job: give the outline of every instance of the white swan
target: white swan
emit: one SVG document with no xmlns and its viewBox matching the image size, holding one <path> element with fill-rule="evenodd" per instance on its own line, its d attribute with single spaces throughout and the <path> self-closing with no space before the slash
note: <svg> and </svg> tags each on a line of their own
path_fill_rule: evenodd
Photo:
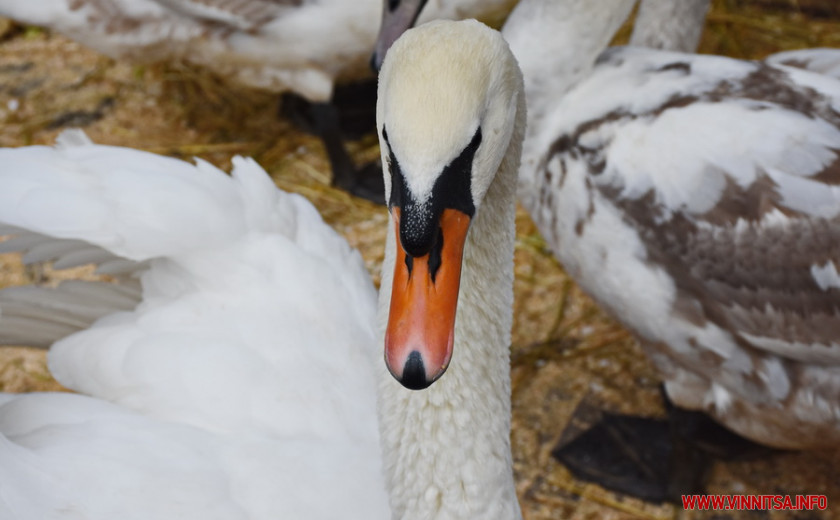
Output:
<svg viewBox="0 0 840 520">
<path fill-rule="evenodd" d="M 538 226 L 571 276 L 604 307 L 636 333 L 663 375 L 670 398 L 682 407 L 704 410 L 740 434 L 769 445 L 796 448 L 836 445 L 840 439 L 840 283 L 836 273 L 840 260 L 840 181 L 837 174 L 840 144 L 840 83 L 831 78 L 794 69 L 724 58 L 625 48 L 599 55 L 633 6 L 631 0 L 567 1 L 522 0 L 502 30 L 522 66 L 530 115 L 523 151 L 520 194 Z"/>
<path fill-rule="evenodd" d="M 521 0 L 502 29 L 524 73 L 529 119 L 523 150 L 519 192 L 523 202 L 569 274 L 606 309 L 636 334 L 663 375 L 669 395 L 677 405 L 707 412 L 738 433 L 767 445 L 791 448 L 834 446 L 840 441 L 840 253 L 840 177 L 837 172 L 840 155 L 840 85 L 834 78 L 771 64 L 633 48 L 615 49 L 602 53 L 635 4 L 633 0 Z M 831 60 L 810 66 L 830 70 Z"/>
<path fill-rule="evenodd" d="M 431 248 L 446 247 L 436 274 L 438 281 L 459 270 L 458 242 L 447 226 L 453 213 L 472 207 L 466 241 L 454 341 L 455 357 L 446 380 L 421 393 L 402 388 L 385 369 L 376 338 L 373 289 L 357 253 L 324 224 L 304 199 L 278 191 L 254 162 L 237 158 L 232 178 L 203 162 L 194 165 L 138 151 L 90 144 L 81 136 L 66 133 L 58 147 L 0 149 L 0 219 L 4 232 L 18 235 L 2 248 L 27 250 L 32 259 L 55 259 L 64 266 L 93 261 L 121 278 L 139 277 L 139 285 L 75 284 L 59 287 L 57 300 L 42 288 L 0 291 L 0 329 L 4 338 L 25 336 L 34 322 L 59 336 L 80 328 L 51 347 L 49 365 L 59 382 L 88 395 L 56 394 L 0 395 L 0 515 L 4 518 L 388 518 L 387 486 L 392 518 L 481 519 L 521 518 L 511 474 L 508 351 L 511 320 L 514 188 L 524 121 L 522 79 L 512 55 L 499 34 L 474 21 L 433 23 L 404 35 L 382 72 L 378 115 L 389 173 L 399 180 L 390 199 L 393 214 L 420 225 L 435 224 L 443 210 L 443 230 Z M 388 242 L 380 307 L 383 329 L 390 306 L 392 272 L 403 277 L 407 264 L 394 234 Z M 441 183 L 463 187 L 453 197 L 439 198 Z M 414 258 L 414 280 L 421 279 L 425 257 Z M 377 379 L 383 459 L 376 429 Z M 414 303 L 427 312 L 429 302 L 421 298 Z M 441 63 L 456 74 L 439 74 Z"/>
<path fill-rule="evenodd" d="M 414 388 L 426 386 L 446 369 L 446 377 L 422 391 L 406 390 L 381 367 L 380 420 L 386 478 L 395 518 L 520 518 L 511 469 L 509 344 L 512 319 L 515 186 L 525 114 L 519 69 L 503 40 L 474 20 L 456 23 L 434 22 L 413 30 L 436 30 L 436 38 L 400 37 L 389 53 L 381 70 L 377 120 L 393 232 L 388 234 L 380 298 L 379 324 L 385 329 L 386 359 L 390 372 Z M 402 477 L 413 468 L 429 468 L 411 479 Z M 426 313 L 412 312 L 409 301 L 430 311 Z M 455 29 L 477 34 L 466 41 Z"/>
</svg>

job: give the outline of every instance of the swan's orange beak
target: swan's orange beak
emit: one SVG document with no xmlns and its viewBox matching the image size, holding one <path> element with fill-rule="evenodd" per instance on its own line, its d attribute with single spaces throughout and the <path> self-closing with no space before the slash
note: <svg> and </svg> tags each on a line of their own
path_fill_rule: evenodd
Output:
<svg viewBox="0 0 840 520">
<path fill-rule="evenodd" d="M 444 209 L 440 218 L 440 229 L 436 244 L 429 253 L 421 257 L 413 257 L 407 254 L 400 243 L 399 234 L 400 209 L 396 206 L 393 210 L 393 219 L 397 236 L 397 250 L 389 316 L 385 337 L 385 362 L 391 374 L 407 388 L 418 390 L 428 387 L 444 373 L 450 362 L 453 350 L 455 317 L 459 291 L 463 251 L 471 218 L 460 210 Z"/>
</svg>

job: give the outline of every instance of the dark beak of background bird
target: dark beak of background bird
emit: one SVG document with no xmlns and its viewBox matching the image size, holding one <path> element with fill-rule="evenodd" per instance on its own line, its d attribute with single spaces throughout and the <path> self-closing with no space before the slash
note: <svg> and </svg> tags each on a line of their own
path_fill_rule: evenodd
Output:
<svg viewBox="0 0 840 520">
<path fill-rule="evenodd" d="M 389 48 L 404 32 L 414 26 L 427 0 L 390 0 L 383 2 L 383 16 L 377 40 L 374 47 L 374 51 L 371 57 L 370 65 L 375 73 L 379 71 Z"/>
</svg>

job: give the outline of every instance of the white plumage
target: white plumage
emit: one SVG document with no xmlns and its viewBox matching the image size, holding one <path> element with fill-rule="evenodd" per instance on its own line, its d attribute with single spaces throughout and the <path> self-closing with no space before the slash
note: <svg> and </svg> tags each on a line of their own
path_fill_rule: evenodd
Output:
<svg viewBox="0 0 840 520">
<path fill-rule="evenodd" d="M 56 342 L 49 354 L 49 368 L 61 383 L 87 396 L 63 394 L 3 395 L 0 413 L 0 516 L 4 518 L 337 518 L 388 518 L 376 418 L 375 291 L 361 260 L 302 197 L 278 191 L 264 172 L 251 160 L 236 158 L 232 177 L 201 161 L 195 165 L 134 150 L 83 143 L 83 135 L 63 135 L 59 146 L 0 150 L 0 222 L 33 250 L 67 244 L 46 255 L 63 261 L 82 251 L 101 251 L 102 266 L 119 266 L 124 286 L 117 294 L 112 284 L 76 282 L 67 306 L 77 319 L 69 326 L 46 288 L 0 292 L 0 331 L 17 330 L 25 318 L 40 324 L 63 320 L 55 335 L 83 329 Z"/>
</svg>

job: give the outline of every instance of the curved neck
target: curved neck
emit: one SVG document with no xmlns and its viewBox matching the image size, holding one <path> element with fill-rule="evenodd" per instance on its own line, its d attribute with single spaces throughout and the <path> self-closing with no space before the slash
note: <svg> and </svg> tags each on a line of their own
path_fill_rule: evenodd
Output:
<svg viewBox="0 0 840 520">
<path fill-rule="evenodd" d="M 615 33 L 631 12 L 636 0 L 521 0 L 509 17 L 502 31 L 518 61 L 524 77 L 527 104 L 529 112 L 528 125 L 523 152 L 523 161 L 530 157 L 529 144 L 533 142 L 532 136 L 539 134 L 543 119 L 565 94 L 579 82 L 590 74 L 597 58 L 608 45 Z"/>
<path fill-rule="evenodd" d="M 504 159 L 470 227 L 464 252 L 461 285 L 457 307 L 452 361 L 445 375 L 427 389 L 419 391 L 406 390 L 386 370 L 384 363 L 379 364 L 380 387 L 379 408 L 383 462 L 393 518 L 408 519 L 462 518 L 513 519 L 521 518 L 513 480 L 510 444 L 510 384 L 509 349 L 513 299 L 513 259 L 516 174 L 519 166 L 520 145 L 524 128 L 524 96 L 520 94 L 516 126 Z M 387 323 L 396 246 L 394 233 L 388 232 L 379 304 L 380 339 Z"/>
<path fill-rule="evenodd" d="M 695 52 L 699 43 L 702 33 L 706 14 L 711 0 L 642 0 L 634 25 L 630 45 L 681 52 Z"/>
</svg>

